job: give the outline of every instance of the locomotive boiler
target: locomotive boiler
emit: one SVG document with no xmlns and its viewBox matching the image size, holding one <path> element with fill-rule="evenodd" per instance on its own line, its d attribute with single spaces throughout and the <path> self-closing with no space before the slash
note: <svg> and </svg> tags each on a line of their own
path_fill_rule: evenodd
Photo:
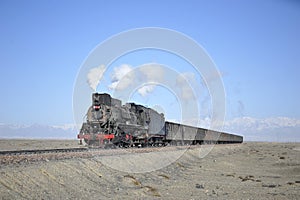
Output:
<svg viewBox="0 0 300 200">
<path fill-rule="evenodd" d="M 141 147 L 148 146 L 159 146 L 189 144 L 216 143 L 240 143 L 244 140 L 242 136 L 235 135 L 201 128 L 189 126 L 171 122 L 166 122 L 165 119 L 164 114 L 147 107 L 133 103 L 127 103 L 123 105 L 120 100 L 113 98 L 108 94 L 104 93 L 92 93 L 92 104 L 88 109 L 86 116 L 86 122 L 83 123 L 78 138 L 80 142 L 83 140 L 90 146 L 132 147 L 135 146 Z"/>
</svg>

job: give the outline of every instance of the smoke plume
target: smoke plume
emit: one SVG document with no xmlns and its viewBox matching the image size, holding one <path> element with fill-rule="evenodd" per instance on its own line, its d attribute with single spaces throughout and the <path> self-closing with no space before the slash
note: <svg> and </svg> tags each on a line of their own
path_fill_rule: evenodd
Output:
<svg viewBox="0 0 300 200">
<path fill-rule="evenodd" d="M 138 89 L 138 93 L 143 97 L 144 97 L 148 94 L 152 92 L 155 88 L 155 85 L 151 84 L 153 85 L 148 85 L 142 86 L 142 87 Z"/>
<path fill-rule="evenodd" d="M 103 74 L 105 70 L 105 66 L 103 65 L 99 65 L 101 66 L 97 67 L 90 69 L 90 70 L 87 76 L 87 81 L 90 87 L 95 91 L 96 91 L 96 89 L 99 83 L 102 78 Z"/>
<path fill-rule="evenodd" d="M 109 85 L 109 89 L 114 90 L 122 90 L 127 88 L 135 79 L 135 74 L 132 67 L 131 66 L 126 64 L 122 64 L 121 66 L 117 67 L 115 67 L 113 72 L 111 78 L 112 83 Z"/>
<path fill-rule="evenodd" d="M 145 85 L 138 89 L 138 93 L 143 97 L 147 96 L 149 94 L 154 90 L 156 86 L 155 82 L 159 83 L 163 82 L 166 72 L 165 74 L 165 69 L 158 64 L 154 63 L 147 63 L 149 64 L 145 64 L 141 65 L 138 72 L 139 72 L 139 77 L 142 77 L 145 82 L 147 83 L 151 82 L 151 84 Z"/>
</svg>

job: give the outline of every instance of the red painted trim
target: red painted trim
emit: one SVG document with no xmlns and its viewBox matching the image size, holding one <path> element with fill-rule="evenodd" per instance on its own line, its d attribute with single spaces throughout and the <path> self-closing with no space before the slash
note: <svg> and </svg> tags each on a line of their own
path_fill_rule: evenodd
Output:
<svg viewBox="0 0 300 200">
<path fill-rule="evenodd" d="M 103 139 L 101 140 L 106 139 L 112 139 L 116 136 L 113 134 L 98 134 L 96 137 L 97 140 L 100 140 Z"/>
<path fill-rule="evenodd" d="M 112 139 L 114 139 L 115 135 L 113 134 L 97 134 L 96 136 L 96 140 Z M 79 139 L 85 139 L 90 140 L 92 136 L 89 134 L 84 134 L 86 135 L 80 134 L 78 134 L 77 137 Z"/>
<path fill-rule="evenodd" d="M 92 135 L 86 135 L 78 134 L 77 137 L 79 139 L 85 139 L 90 140 L 91 136 Z"/>
<path fill-rule="evenodd" d="M 126 140 L 132 140 L 133 138 L 133 136 L 129 134 L 126 134 L 125 137 Z"/>
</svg>

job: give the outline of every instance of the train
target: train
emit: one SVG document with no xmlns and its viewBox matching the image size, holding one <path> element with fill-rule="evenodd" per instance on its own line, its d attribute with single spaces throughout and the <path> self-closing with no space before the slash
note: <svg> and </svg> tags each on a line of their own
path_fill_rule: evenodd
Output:
<svg viewBox="0 0 300 200">
<path fill-rule="evenodd" d="M 84 141 L 88 146 L 109 147 L 119 147 L 123 148 L 136 147 L 159 146 L 178 145 L 215 144 L 236 143 L 243 143 L 243 137 L 238 135 L 221 132 L 172 122 L 166 121 L 163 113 L 160 113 L 153 109 L 133 103 L 126 103 L 123 105 L 121 100 L 112 97 L 106 93 L 92 93 L 92 104 L 88 109 L 86 116 L 79 133 L 77 137 L 82 145 Z"/>
</svg>

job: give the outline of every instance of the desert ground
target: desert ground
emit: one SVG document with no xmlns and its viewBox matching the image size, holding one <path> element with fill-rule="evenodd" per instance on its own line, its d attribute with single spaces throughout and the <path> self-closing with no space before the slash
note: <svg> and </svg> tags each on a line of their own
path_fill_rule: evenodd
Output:
<svg viewBox="0 0 300 200">
<path fill-rule="evenodd" d="M 300 143 L 270 143 L 246 142 L 242 144 L 218 145 L 204 145 L 184 149 L 174 148 L 166 149 L 162 148 L 158 151 L 143 153 L 127 153 L 120 155 L 96 155 L 88 157 L 79 155 L 62 159 L 43 160 L 3 164 L 0 167 L 0 199 L 300 199 Z M 0 140 L 0 150 L 47 148 L 78 147 L 78 141 L 68 140 L 64 141 L 56 140 Z"/>
</svg>

